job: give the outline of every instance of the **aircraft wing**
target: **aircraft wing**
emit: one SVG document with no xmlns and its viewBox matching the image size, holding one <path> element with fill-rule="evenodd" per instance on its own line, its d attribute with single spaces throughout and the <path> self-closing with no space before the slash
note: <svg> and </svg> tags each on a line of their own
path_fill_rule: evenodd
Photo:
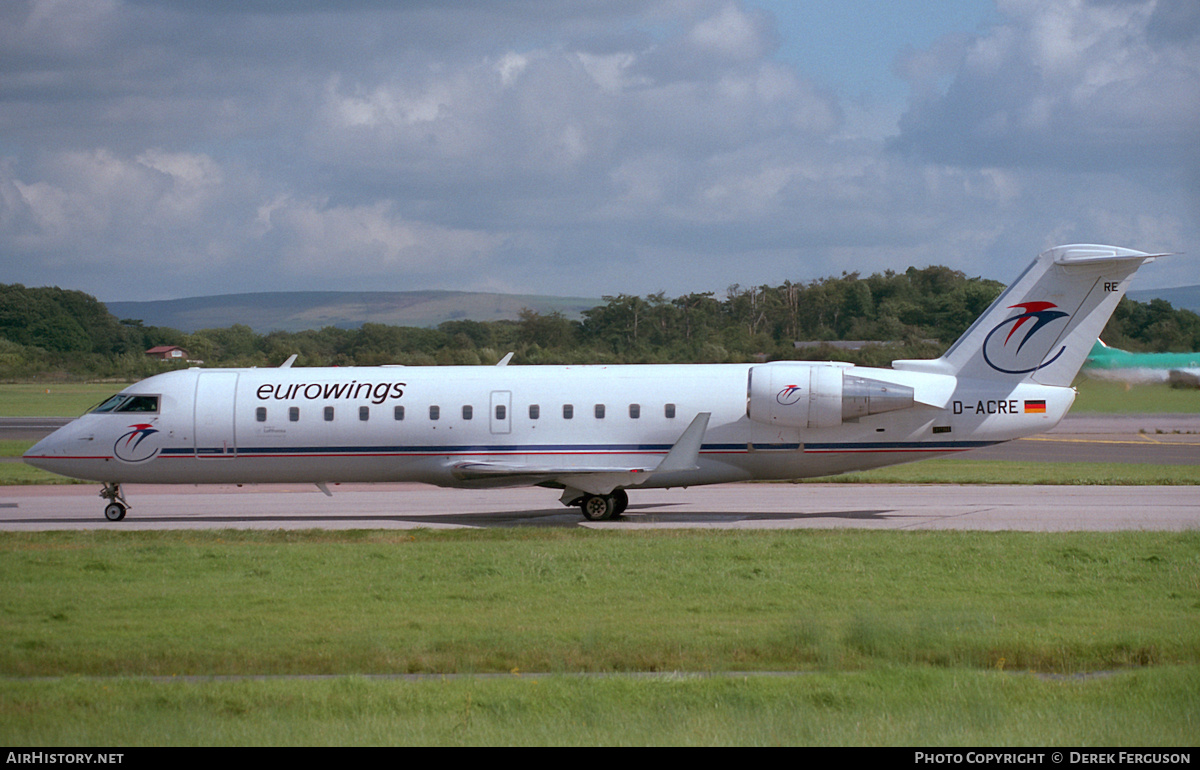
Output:
<svg viewBox="0 0 1200 770">
<path fill-rule="evenodd" d="M 539 466 L 485 462 L 462 462 L 452 468 L 453 477 L 461 481 L 477 482 L 480 486 L 493 487 L 546 485 L 569 487 L 593 494 L 606 494 L 618 487 L 638 486 L 653 472 L 654 468 L 608 467 L 565 467 Z"/>
<path fill-rule="evenodd" d="M 452 475 L 458 480 L 476 482 L 481 486 L 508 486 L 551 485 L 598 495 L 607 494 L 620 487 L 637 486 L 656 473 L 694 470 L 698 468 L 698 457 L 711 412 L 703 412 L 698 414 L 662 460 L 656 466 L 543 466 L 523 464 L 481 461 L 460 462 L 451 468 Z"/>
</svg>

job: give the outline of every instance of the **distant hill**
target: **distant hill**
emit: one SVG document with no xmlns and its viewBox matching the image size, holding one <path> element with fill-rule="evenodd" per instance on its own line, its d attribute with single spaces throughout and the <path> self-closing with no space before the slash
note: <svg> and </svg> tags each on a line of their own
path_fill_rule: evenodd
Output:
<svg viewBox="0 0 1200 770">
<path fill-rule="evenodd" d="M 415 291 L 411 292 L 279 292 L 236 294 L 155 301 L 108 302 L 107 309 L 119 319 L 141 319 L 145 325 L 171 327 L 188 333 L 205 328 L 225 328 L 236 323 L 249 326 L 261 335 L 276 330 L 292 332 L 325 327 L 356 328 L 367 322 L 400 326 L 433 327 L 445 321 L 466 319 L 479 321 L 516 320 L 521 310 L 527 307 L 543 315 L 557 311 L 569 318 L 578 319 L 584 311 L 603 304 L 600 298 L 588 298 L 445 291 Z M 1158 298 L 1168 301 L 1174 307 L 1200 312 L 1200 285 L 1183 287 L 1129 291 L 1129 297 L 1140 302 Z"/>
<path fill-rule="evenodd" d="M 445 321 L 458 320 L 492 321 L 517 319 L 521 309 L 528 308 L 544 315 L 557 311 L 569 318 L 579 318 L 582 312 L 602 304 L 601 299 L 443 291 L 415 291 L 411 292 L 280 292 L 237 294 L 155 301 L 105 302 L 109 311 L 119 319 L 138 319 L 148 326 L 170 327 L 187 333 L 206 328 L 223 328 L 242 323 L 261 335 L 276 330 L 292 332 L 327 327 L 356 328 L 367 322 L 414 327 L 433 327 Z"/>
<path fill-rule="evenodd" d="M 1185 309 L 1200 313 L 1200 285 L 1193 285 L 1184 287 L 1143 290 L 1132 290 L 1128 292 L 1128 296 L 1136 301 L 1146 303 L 1155 298 L 1166 300 L 1176 309 Z"/>
</svg>

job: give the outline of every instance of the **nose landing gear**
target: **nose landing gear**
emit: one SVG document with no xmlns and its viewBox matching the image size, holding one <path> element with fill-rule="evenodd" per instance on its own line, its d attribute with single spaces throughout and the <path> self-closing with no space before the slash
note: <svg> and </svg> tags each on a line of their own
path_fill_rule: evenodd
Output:
<svg viewBox="0 0 1200 770">
<path fill-rule="evenodd" d="M 105 483 L 103 490 L 98 494 L 109 501 L 104 510 L 104 514 L 106 519 L 113 522 L 122 520 L 125 516 L 129 506 L 127 502 L 124 498 L 119 483 Z"/>
</svg>

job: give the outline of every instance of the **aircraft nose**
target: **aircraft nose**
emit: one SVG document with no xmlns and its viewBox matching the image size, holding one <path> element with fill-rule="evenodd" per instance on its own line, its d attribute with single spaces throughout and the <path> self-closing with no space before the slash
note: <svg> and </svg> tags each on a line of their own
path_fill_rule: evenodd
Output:
<svg viewBox="0 0 1200 770">
<path fill-rule="evenodd" d="M 46 470 L 55 471 L 61 461 L 79 453 L 85 447 L 90 446 L 94 438 L 91 431 L 79 431 L 77 423 L 72 423 L 60 428 L 36 443 L 22 455 L 22 459 L 26 464 Z"/>
<path fill-rule="evenodd" d="M 28 450 L 23 454 L 22 458 L 25 463 L 34 467 L 45 469 L 44 463 L 46 458 L 53 455 L 53 444 L 48 437 L 36 443 Z"/>
<path fill-rule="evenodd" d="M 63 455 L 61 440 L 56 438 L 61 429 L 36 443 L 24 453 L 22 459 L 26 464 L 43 469 L 48 469 L 45 465 L 47 461 L 53 462 L 53 458 Z"/>
</svg>

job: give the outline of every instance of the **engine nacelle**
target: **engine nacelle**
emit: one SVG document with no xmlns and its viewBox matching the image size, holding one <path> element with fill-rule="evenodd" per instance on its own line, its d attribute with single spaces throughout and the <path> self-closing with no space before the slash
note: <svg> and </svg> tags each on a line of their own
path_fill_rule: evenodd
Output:
<svg viewBox="0 0 1200 770">
<path fill-rule="evenodd" d="M 831 365 L 776 362 L 749 369 L 747 412 L 748 418 L 764 424 L 797 428 L 828 428 L 869 415 L 909 408 L 914 405 L 914 390 L 910 387 L 848 374 L 847 368 Z"/>
</svg>

